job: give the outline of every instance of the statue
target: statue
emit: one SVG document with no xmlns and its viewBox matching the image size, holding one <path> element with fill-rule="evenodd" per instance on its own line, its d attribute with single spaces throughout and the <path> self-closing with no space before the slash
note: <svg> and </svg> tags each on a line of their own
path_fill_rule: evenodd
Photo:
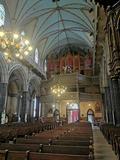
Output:
<svg viewBox="0 0 120 160">
<path fill-rule="evenodd" d="M 4 110 L 1 115 L 1 124 L 5 124 L 6 122 L 6 117 L 5 110 Z"/>
</svg>

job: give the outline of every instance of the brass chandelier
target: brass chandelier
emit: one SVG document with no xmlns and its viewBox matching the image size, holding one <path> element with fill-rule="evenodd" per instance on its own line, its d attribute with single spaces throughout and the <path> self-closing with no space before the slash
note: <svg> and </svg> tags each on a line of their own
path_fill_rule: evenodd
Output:
<svg viewBox="0 0 120 160">
<path fill-rule="evenodd" d="M 0 29 L 0 50 L 4 55 L 6 60 L 10 61 L 15 58 L 22 60 L 23 58 L 29 54 L 32 50 L 32 46 L 31 46 L 29 41 L 26 39 L 25 39 L 24 35 L 19 34 L 8 31 L 4 31 L 3 29 Z"/>
<path fill-rule="evenodd" d="M 58 83 L 59 84 L 57 84 L 52 87 L 51 88 L 52 93 L 56 96 L 59 97 L 66 92 L 67 88 L 67 87 L 64 86 Z"/>
</svg>

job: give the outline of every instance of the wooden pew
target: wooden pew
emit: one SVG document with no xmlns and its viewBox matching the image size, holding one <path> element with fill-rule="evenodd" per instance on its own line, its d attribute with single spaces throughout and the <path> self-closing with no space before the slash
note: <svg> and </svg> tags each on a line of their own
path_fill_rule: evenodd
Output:
<svg viewBox="0 0 120 160">
<path fill-rule="evenodd" d="M 32 152 L 50 153 L 61 154 L 71 154 L 75 155 L 73 154 L 78 155 L 90 155 L 88 154 L 93 153 L 93 149 L 92 146 L 72 146 L 56 145 L 45 145 L 39 144 L 41 145 L 33 144 L 12 144 L 4 143 L 0 145 L 0 150 L 5 150 L 7 149 L 11 151 L 25 151 L 30 150 Z"/>
<path fill-rule="evenodd" d="M 29 157 L 30 159 L 31 160 L 40 160 L 38 159 L 43 160 L 57 160 L 55 159 L 60 160 L 74 160 L 72 159 L 79 160 L 93 160 L 93 157 L 89 155 L 72 155 L 58 154 L 40 154 L 36 153 L 38 154 L 32 153 L 31 153 Z"/>
<path fill-rule="evenodd" d="M 17 151 L 25 151 L 29 150 L 33 152 L 39 152 L 40 148 L 40 145 L 36 144 L 16 144 L 2 143 L 0 146 L 0 150 L 4 150 Z"/>
<path fill-rule="evenodd" d="M 46 145 L 42 145 L 44 146 L 40 146 L 40 152 L 43 153 L 49 153 L 64 154 L 70 154 L 75 155 L 73 154 L 78 155 L 90 155 L 88 154 L 93 153 L 93 149 L 92 146 L 67 146 L 61 145 L 63 146 L 59 145 L 50 145 L 52 146 Z"/>
<path fill-rule="evenodd" d="M 84 158 L 86 157 L 86 159 L 79 159 L 80 160 L 84 160 L 92 158 L 93 160 L 93 147 L 88 145 L 93 143 L 92 142 L 93 135 L 92 134 L 91 125 L 90 125 L 86 123 L 74 123 L 76 124 L 72 124 L 61 127 L 59 127 L 56 129 L 48 131 L 41 132 L 33 135 L 34 136 L 30 136 L 26 137 L 29 139 L 24 139 L 26 141 L 22 142 L 21 140 L 23 140 L 23 138 L 17 138 L 16 140 L 16 144 L 5 144 L 5 143 L 0 145 L 0 149 L 4 150 L 5 149 L 12 150 L 8 152 L 8 155 L 6 152 L 5 157 L 7 154 L 7 158 L 4 159 L 7 160 L 13 160 L 14 156 L 12 151 L 14 151 L 14 155 L 16 152 L 18 156 L 16 159 L 17 160 L 22 159 L 21 155 L 25 159 L 25 158 L 31 160 L 32 158 L 37 160 L 43 158 L 39 155 L 45 155 L 42 160 L 49 160 L 48 155 L 54 155 L 54 159 L 57 154 L 62 155 L 66 155 L 70 154 L 69 157 L 72 153 L 75 156 L 79 155 L 80 156 L 83 158 L 82 156 L 83 154 Z M 33 152 L 24 152 L 22 151 L 26 151 L 29 150 Z M 41 154 L 37 152 L 42 152 Z M 20 153 L 24 153 L 25 154 L 20 155 L 22 154 Z M 67 157 L 66 160 L 69 160 Z M 32 132 L 34 130 L 33 128 Z M 42 144 L 39 143 L 43 142 L 42 143 Z M 11 154 L 9 153 L 12 153 L 12 156 Z M 8 158 L 9 156 L 9 159 L 6 159 Z M 49 142 L 49 146 L 48 144 Z"/>
<path fill-rule="evenodd" d="M 79 160 L 93 160 L 93 157 L 90 155 L 72 155 L 58 154 L 38 153 L 28 151 L 24 152 L 14 151 L 1 151 L 0 149 L 0 160 L 57 160 L 55 159 L 60 160 L 74 160 L 72 159 Z"/>
<path fill-rule="evenodd" d="M 88 141 L 84 141 L 70 140 L 53 140 L 51 139 L 47 140 L 33 139 L 18 138 L 14 140 L 15 142 L 15 143 L 19 144 L 17 143 L 24 144 L 43 144 L 44 146 L 44 144 L 59 145 L 65 145 L 80 146 L 88 146 L 93 144 L 93 141 L 92 140 Z"/>
<path fill-rule="evenodd" d="M 33 139 L 42 139 L 40 140 L 45 139 L 43 140 L 47 139 L 46 140 L 50 139 L 54 139 L 67 140 L 72 140 L 70 139 L 77 140 L 86 140 L 84 139 L 88 140 L 93 139 L 93 137 L 90 133 L 90 135 L 86 134 L 88 135 L 84 134 L 80 134 L 76 135 L 75 136 L 71 134 L 72 135 L 64 134 L 59 133 L 61 132 L 57 133 L 54 132 L 54 134 L 52 133 L 47 132 L 49 133 L 43 135 L 39 134 L 36 134 L 38 135 L 28 137 L 28 138 Z"/>
<path fill-rule="evenodd" d="M 13 139 L 15 137 L 24 137 L 26 135 L 32 135 L 33 133 L 37 133 L 41 131 L 47 130 L 48 128 L 48 130 L 52 128 L 58 127 L 59 124 L 55 122 L 47 122 L 43 124 L 39 123 L 41 122 L 37 122 L 35 123 L 14 123 L 16 124 L 12 123 L 14 124 L 1 125 L 0 130 L 0 142 L 8 142 L 8 141 Z"/>
</svg>

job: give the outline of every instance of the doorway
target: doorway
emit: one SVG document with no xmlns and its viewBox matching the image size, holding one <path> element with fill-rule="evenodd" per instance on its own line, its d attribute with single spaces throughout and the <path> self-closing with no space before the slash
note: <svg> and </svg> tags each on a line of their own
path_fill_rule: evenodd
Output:
<svg viewBox="0 0 120 160">
<path fill-rule="evenodd" d="M 70 103 L 72 104 L 68 104 L 67 107 L 67 115 L 68 123 L 73 123 L 79 120 L 79 108 L 77 103 Z"/>
<path fill-rule="evenodd" d="M 94 122 L 94 111 L 92 109 L 88 109 L 87 114 L 87 121 L 93 124 Z"/>
</svg>

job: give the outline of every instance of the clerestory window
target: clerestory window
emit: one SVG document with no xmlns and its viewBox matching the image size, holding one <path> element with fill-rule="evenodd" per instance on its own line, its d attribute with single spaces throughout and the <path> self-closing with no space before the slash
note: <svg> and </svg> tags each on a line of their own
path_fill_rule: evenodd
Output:
<svg viewBox="0 0 120 160">
<path fill-rule="evenodd" d="M 5 21 L 5 9 L 3 5 L 1 3 L 0 6 L 0 26 L 3 26 Z"/>
<path fill-rule="evenodd" d="M 39 53 L 37 47 L 35 50 L 35 61 L 38 65 L 39 61 Z"/>
</svg>

